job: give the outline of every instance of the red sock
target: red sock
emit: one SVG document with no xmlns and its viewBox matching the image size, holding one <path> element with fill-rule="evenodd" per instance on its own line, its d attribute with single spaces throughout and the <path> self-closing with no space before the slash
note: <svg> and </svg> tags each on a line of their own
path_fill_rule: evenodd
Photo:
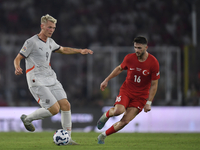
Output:
<svg viewBox="0 0 200 150">
<path fill-rule="evenodd" d="M 105 132 L 107 136 L 116 132 L 118 131 L 115 131 L 114 127 L 112 126 L 107 130 L 105 131 L 107 132 Z"/>
<path fill-rule="evenodd" d="M 110 117 L 109 114 L 109 109 L 106 114 L 106 117 L 109 118 Z"/>
</svg>

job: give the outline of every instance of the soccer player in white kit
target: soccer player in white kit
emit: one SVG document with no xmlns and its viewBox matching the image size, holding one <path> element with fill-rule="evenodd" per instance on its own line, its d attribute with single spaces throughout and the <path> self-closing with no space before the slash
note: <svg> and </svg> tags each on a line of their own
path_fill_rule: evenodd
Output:
<svg viewBox="0 0 200 150">
<path fill-rule="evenodd" d="M 79 53 L 84 55 L 85 54 L 94 54 L 90 49 L 79 49 L 59 46 L 51 37 L 56 27 L 57 20 L 51 16 L 47 14 L 47 15 L 41 17 L 41 30 L 39 34 L 35 35 L 30 38 L 26 40 L 22 48 L 19 53 L 14 60 L 15 74 L 20 75 L 24 73 L 20 65 L 21 60 L 25 58 L 26 68 L 26 76 L 29 89 L 33 96 L 40 105 L 41 107 L 32 113 L 28 115 L 23 114 L 21 117 L 23 123 L 27 130 L 32 132 L 35 131 L 35 127 L 33 126 L 32 121 L 41 119 L 55 115 L 61 110 L 61 122 L 62 128 L 68 132 L 71 137 L 71 130 L 72 126 L 71 119 L 71 110 L 69 101 L 67 100 L 67 96 L 61 84 L 57 79 L 55 72 L 52 69 L 50 63 L 50 59 L 52 52 L 55 52 L 63 54 L 75 54 Z M 76 145 L 78 144 L 75 141 L 71 140 L 69 144 Z"/>
</svg>

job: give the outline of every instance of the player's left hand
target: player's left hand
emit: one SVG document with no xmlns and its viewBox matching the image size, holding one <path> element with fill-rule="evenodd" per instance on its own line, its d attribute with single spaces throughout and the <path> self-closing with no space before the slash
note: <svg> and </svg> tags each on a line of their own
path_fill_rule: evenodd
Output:
<svg viewBox="0 0 200 150">
<path fill-rule="evenodd" d="M 15 69 L 15 75 L 19 75 L 23 74 L 23 72 L 22 68 L 18 67 Z"/>
<path fill-rule="evenodd" d="M 80 53 L 84 55 L 87 54 L 93 54 L 93 51 L 89 49 L 82 49 Z"/>
<path fill-rule="evenodd" d="M 147 104 L 144 106 L 144 112 L 149 112 L 151 109 L 151 105 Z"/>
</svg>

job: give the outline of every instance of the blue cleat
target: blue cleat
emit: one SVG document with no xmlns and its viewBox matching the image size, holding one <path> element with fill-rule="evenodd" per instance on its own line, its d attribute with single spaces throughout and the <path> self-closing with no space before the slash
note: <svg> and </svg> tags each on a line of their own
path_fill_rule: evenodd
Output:
<svg viewBox="0 0 200 150">
<path fill-rule="evenodd" d="M 104 144 L 105 142 L 104 141 L 106 137 L 106 135 L 105 137 L 102 133 L 98 136 L 97 140 L 98 138 L 98 144 Z"/>
<path fill-rule="evenodd" d="M 99 130 L 103 128 L 105 124 L 108 120 L 109 118 L 106 117 L 106 113 L 108 112 L 105 112 L 98 121 L 97 123 L 97 127 Z"/>
</svg>

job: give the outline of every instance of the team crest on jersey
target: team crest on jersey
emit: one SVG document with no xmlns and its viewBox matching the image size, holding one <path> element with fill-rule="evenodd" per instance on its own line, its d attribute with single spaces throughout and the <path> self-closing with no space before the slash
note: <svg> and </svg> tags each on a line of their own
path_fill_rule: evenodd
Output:
<svg viewBox="0 0 200 150">
<path fill-rule="evenodd" d="M 28 49 L 24 46 L 21 50 L 24 52 Z"/>
<path fill-rule="evenodd" d="M 145 77 L 146 76 L 150 74 L 149 70 L 143 70 L 142 73 Z"/>
<path fill-rule="evenodd" d="M 50 100 L 48 99 L 46 99 L 46 104 L 49 104 L 50 102 Z"/>
</svg>

